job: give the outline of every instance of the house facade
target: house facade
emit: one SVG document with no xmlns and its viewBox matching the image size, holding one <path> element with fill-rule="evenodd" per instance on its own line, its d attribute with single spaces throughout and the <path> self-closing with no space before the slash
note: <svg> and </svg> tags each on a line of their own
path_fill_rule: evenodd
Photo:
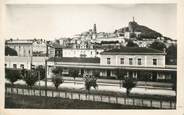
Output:
<svg viewBox="0 0 184 115">
<path fill-rule="evenodd" d="M 33 69 L 33 67 L 36 68 L 38 66 L 45 66 L 45 60 L 49 58 L 45 57 L 42 57 L 44 56 L 40 57 L 36 56 L 31 57 L 27 57 L 11 56 L 5 56 L 5 68 L 20 69 L 24 68 L 25 69 L 29 69 L 30 71 L 31 67 L 31 64 Z"/>
</svg>

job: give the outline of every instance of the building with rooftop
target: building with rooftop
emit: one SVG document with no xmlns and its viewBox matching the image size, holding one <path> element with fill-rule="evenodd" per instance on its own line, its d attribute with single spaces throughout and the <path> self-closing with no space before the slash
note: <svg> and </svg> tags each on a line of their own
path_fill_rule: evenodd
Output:
<svg viewBox="0 0 184 115">
<path fill-rule="evenodd" d="M 52 75 L 52 69 L 56 67 L 60 67 L 64 69 L 66 71 L 65 72 L 70 70 L 71 69 L 78 69 L 81 76 L 88 74 L 88 75 L 92 75 L 94 71 L 99 71 L 100 77 L 107 78 L 118 78 L 118 71 L 124 72 L 126 77 L 127 76 L 131 77 L 130 76 L 139 80 L 145 80 L 145 76 L 149 76 L 148 80 L 155 81 L 161 81 L 165 80 L 168 81 L 172 81 L 172 79 L 176 78 L 176 66 L 171 66 L 165 65 L 165 57 L 166 53 L 157 50 L 145 48 L 133 48 L 123 47 L 125 48 L 118 49 L 114 49 L 106 51 L 100 53 L 100 58 L 86 58 L 70 57 L 56 58 L 52 58 L 48 59 L 47 67 L 48 71 L 47 76 L 49 79 Z"/>
<path fill-rule="evenodd" d="M 45 66 L 45 61 L 47 58 L 46 51 L 47 53 L 46 41 L 42 40 L 38 40 L 34 39 L 30 40 L 27 39 L 23 40 L 15 39 L 17 40 L 9 39 L 11 40 L 6 40 L 5 45 L 7 47 L 9 47 L 13 49 L 17 52 L 17 55 L 15 56 L 11 56 L 9 55 L 5 56 L 5 67 L 8 68 L 21 69 L 23 68 L 27 69 L 31 69 L 33 65 L 35 67 L 37 66 L 41 66 L 39 65 Z"/>
</svg>

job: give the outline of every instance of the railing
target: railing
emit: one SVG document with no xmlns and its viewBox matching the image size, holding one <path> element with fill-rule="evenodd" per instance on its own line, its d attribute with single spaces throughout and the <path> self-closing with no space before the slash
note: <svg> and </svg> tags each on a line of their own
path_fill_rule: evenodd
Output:
<svg viewBox="0 0 184 115">
<path fill-rule="evenodd" d="M 85 100 L 92 101 L 103 102 L 119 104 L 133 106 L 145 107 L 161 109 L 176 109 L 176 105 L 175 101 L 165 101 L 161 100 L 147 99 L 133 98 L 129 97 L 111 96 L 95 94 L 86 93 L 76 92 L 70 92 L 57 90 L 47 89 L 47 97 L 56 97 L 72 99 Z M 45 89 L 34 89 L 36 88 L 29 89 L 25 87 L 26 88 L 20 88 L 16 87 L 6 86 L 5 91 L 8 94 L 16 94 L 20 95 L 35 96 L 45 96 Z"/>
</svg>

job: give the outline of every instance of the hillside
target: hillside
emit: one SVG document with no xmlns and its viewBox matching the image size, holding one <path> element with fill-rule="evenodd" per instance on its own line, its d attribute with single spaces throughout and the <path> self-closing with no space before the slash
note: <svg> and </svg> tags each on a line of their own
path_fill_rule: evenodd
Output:
<svg viewBox="0 0 184 115">
<path fill-rule="evenodd" d="M 130 21 L 128 27 L 124 27 L 117 30 L 116 32 L 124 34 L 122 33 L 127 32 L 141 32 L 140 36 L 138 36 L 142 38 L 153 39 L 157 39 L 155 38 L 160 37 L 163 35 L 161 34 L 160 33 L 153 30 L 145 26 L 141 25 L 140 25 L 136 22 L 135 21 L 131 21 L 131 23 Z"/>
</svg>

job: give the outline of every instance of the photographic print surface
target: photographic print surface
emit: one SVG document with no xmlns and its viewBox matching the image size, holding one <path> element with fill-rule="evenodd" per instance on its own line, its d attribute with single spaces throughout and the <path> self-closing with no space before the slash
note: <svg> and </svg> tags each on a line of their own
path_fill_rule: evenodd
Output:
<svg viewBox="0 0 184 115">
<path fill-rule="evenodd" d="M 95 4 L 83 4 L 43 5 L 12 5 L 6 5 L 6 22 L 5 59 L 5 108 L 43 109 L 176 109 L 177 81 L 177 45 L 176 16 L 177 12 L 176 8 L 176 4 Z"/>
</svg>

